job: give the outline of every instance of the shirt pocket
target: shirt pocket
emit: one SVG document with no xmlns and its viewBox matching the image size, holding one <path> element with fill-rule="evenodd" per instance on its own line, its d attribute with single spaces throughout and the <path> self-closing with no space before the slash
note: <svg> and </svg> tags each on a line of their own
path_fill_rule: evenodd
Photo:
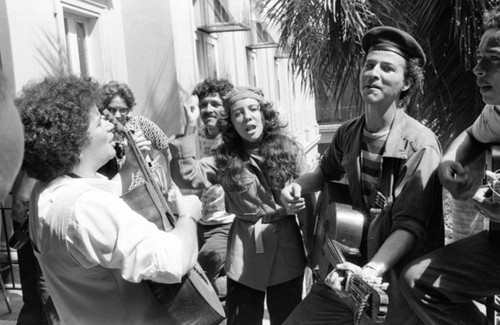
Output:
<svg viewBox="0 0 500 325">
<path fill-rule="evenodd" d="M 258 186 L 256 177 L 253 175 L 246 175 L 241 178 L 240 182 L 243 187 L 243 191 L 226 191 L 226 203 L 227 201 L 226 209 L 227 211 L 243 216 L 253 216 L 258 214 L 261 210 L 261 206 L 262 204 L 260 199 L 258 196 Z"/>
</svg>

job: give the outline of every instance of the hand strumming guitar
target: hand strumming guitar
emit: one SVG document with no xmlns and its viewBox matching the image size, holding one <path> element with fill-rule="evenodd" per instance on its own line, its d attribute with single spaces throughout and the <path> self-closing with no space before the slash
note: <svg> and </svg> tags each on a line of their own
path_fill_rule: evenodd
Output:
<svg viewBox="0 0 500 325">
<path fill-rule="evenodd" d="M 146 156 L 151 149 L 151 141 L 146 139 L 142 132 L 143 131 L 137 131 L 132 136 L 137 147 L 142 152 L 143 156 Z M 127 140 L 125 140 L 124 144 L 124 148 L 127 159 L 126 161 L 133 166 L 137 168 L 139 167 L 139 164 L 134 154 L 130 153 L 129 153 L 131 149 L 127 142 Z"/>
<path fill-rule="evenodd" d="M 463 167 L 459 162 L 453 161 L 444 161 L 438 166 L 438 171 L 439 177 L 444 188 L 448 190 L 455 199 L 464 200 L 468 199 L 471 195 L 471 193 L 474 183 L 474 178 L 471 172 L 468 167 Z"/>
</svg>

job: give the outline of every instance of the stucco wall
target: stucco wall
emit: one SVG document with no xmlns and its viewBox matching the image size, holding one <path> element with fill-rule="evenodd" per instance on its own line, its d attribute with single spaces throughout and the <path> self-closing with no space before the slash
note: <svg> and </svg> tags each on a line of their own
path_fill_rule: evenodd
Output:
<svg viewBox="0 0 500 325">
<path fill-rule="evenodd" d="M 189 83 L 194 83 L 196 70 L 192 68 L 196 65 L 196 60 L 186 53 L 192 53 L 192 47 L 188 44 L 194 43 L 189 19 L 181 20 L 189 15 L 189 11 L 176 1 L 176 28 L 172 27 L 172 15 L 169 1 L 155 0 L 149 0 L 146 7 L 142 1 L 122 1 L 123 27 L 128 75 L 128 82 L 136 97 L 137 105 L 134 114 L 142 114 L 153 120 L 169 135 L 181 132 L 181 121 L 183 117 L 179 97 L 179 85 L 187 88 Z M 189 33 L 187 37 L 177 34 L 178 42 L 184 39 L 184 44 L 177 46 L 174 41 L 174 32 L 182 33 L 182 29 Z M 185 85 L 179 80 L 179 76 L 186 77 Z M 186 65 L 191 68 L 183 69 Z M 178 73 L 179 68 L 182 73 Z"/>
<path fill-rule="evenodd" d="M 30 79 L 43 77 L 57 69 L 64 69 L 65 64 L 61 63 L 59 47 L 60 41 L 60 35 L 57 12 L 54 8 L 52 0 L 27 0 L 19 1 L 10 0 L 0 3 L 0 48 L 3 66 L 7 75 L 12 81 L 17 92 Z"/>
</svg>

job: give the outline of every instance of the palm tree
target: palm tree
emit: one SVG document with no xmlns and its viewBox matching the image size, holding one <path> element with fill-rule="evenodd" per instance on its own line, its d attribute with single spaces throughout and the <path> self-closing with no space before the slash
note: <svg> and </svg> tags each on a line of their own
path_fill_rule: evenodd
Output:
<svg viewBox="0 0 500 325">
<path fill-rule="evenodd" d="M 475 52 L 482 33 L 481 27 L 482 13 L 487 9 L 499 4 L 499 0 L 302 0 L 266 0 L 268 12 L 267 16 L 271 23 L 275 23 L 280 31 L 279 45 L 288 51 L 292 62 L 291 67 L 320 98 L 327 98 L 332 108 L 332 115 L 337 114 L 348 93 L 350 106 L 356 108 L 349 113 L 351 117 L 359 114 L 364 108 L 357 87 L 361 62 L 364 54 L 361 49 L 362 35 L 370 28 L 380 25 L 394 26 L 410 32 L 423 46 L 428 58 L 425 68 L 425 85 L 421 97 L 408 107 L 408 113 L 430 127 L 438 136 L 442 143 L 446 143 L 472 123 L 480 112 L 483 105 L 471 70 L 475 63 Z M 475 218 L 475 213 L 465 213 L 468 209 L 463 208 L 462 203 L 451 201 L 451 210 L 465 212 L 455 217 L 463 220 Z M 465 222 L 463 226 L 468 227 L 469 222 Z M 459 233 L 466 230 L 458 228 Z"/>
<path fill-rule="evenodd" d="M 379 25 L 391 25 L 410 32 L 423 46 L 428 58 L 425 88 L 418 104 L 410 107 L 409 112 L 434 130 L 441 140 L 446 142 L 455 134 L 463 130 L 480 112 L 482 105 L 471 69 L 475 62 L 474 54 L 481 35 L 481 20 L 483 11 L 500 2 L 496 0 L 392 0 L 267 0 L 268 12 L 267 16 L 271 23 L 277 24 L 281 33 L 279 43 L 282 48 L 286 48 L 290 56 L 292 64 L 291 68 L 306 81 L 315 93 L 328 93 L 333 110 L 339 107 L 347 88 L 357 84 L 362 56 L 361 43 L 362 36 L 369 28 Z M 358 91 L 352 91 L 351 103 L 361 108 L 362 104 Z"/>
</svg>

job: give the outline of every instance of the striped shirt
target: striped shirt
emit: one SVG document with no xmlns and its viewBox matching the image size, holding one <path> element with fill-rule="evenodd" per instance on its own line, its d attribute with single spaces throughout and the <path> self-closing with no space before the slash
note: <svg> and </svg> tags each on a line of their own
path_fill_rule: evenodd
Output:
<svg viewBox="0 0 500 325">
<path fill-rule="evenodd" d="M 363 195 L 367 204 L 367 206 L 372 207 L 371 196 L 373 189 L 377 187 L 378 183 L 381 162 L 386 140 L 390 130 L 378 133 L 372 133 L 364 129 L 363 132 L 363 136 L 361 144 L 361 167 L 362 185 Z"/>
</svg>

